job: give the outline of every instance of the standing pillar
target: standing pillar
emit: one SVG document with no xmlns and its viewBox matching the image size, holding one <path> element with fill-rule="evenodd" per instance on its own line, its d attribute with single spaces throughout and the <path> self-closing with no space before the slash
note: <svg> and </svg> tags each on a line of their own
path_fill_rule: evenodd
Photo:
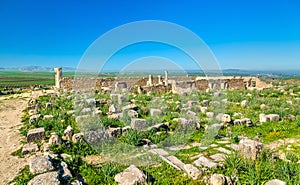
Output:
<svg viewBox="0 0 300 185">
<path fill-rule="evenodd" d="M 168 85 L 168 71 L 165 71 L 165 85 Z"/>
<path fill-rule="evenodd" d="M 212 90 L 213 90 L 213 84 L 214 83 L 210 82 L 209 82 L 208 86 L 209 84 L 209 89 Z"/>
<path fill-rule="evenodd" d="M 58 89 L 62 88 L 61 87 L 62 72 L 62 68 L 54 68 L 55 74 L 56 72 L 55 77 L 55 87 Z"/>
<path fill-rule="evenodd" d="M 153 85 L 153 78 L 151 74 L 150 73 L 148 81 L 148 85 L 151 86 Z"/>
<path fill-rule="evenodd" d="M 162 84 L 161 77 L 162 76 L 158 75 L 158 84 Z"/>
</svg>

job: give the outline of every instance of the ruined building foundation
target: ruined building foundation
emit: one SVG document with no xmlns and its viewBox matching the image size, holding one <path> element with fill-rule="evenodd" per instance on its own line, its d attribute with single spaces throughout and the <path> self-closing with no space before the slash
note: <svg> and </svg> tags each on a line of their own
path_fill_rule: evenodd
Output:
<svg viewBox="0 0 300 185">
<path fill-rule="evenodd" d="M 149 92 L 158 93 L 164 93 L 172 91 L 174 93 L 178 93 L 187 92 L 193 90 L 200 90 L 204 91 L 209 90 L 234 89 L 262 89 L 269 88 L 272 86 L 262 81 L 257 77 L 247 76 L 248 77 L 238 76 L 240 77 L 233 76 L 205 77 L 168 76 L 168 71 L 165 71 L 164 78 L 160 75 L 154 78 L 151 74 L 147 77 L 108 78 L 83 78 L 82 85 L 76 82 L 76 86 L 91 88 L 99 90 L 108 91 L 112 92 L 113 91 L 126 91 L 140 93 L 145 93 Z M 55 68 L 56 75 L 55 76 L 55 87 L 59 89 L 63 89 L 69 91 L 74 90 L 74 77 L 66 77 L 62 78 L 62 68 Z M 87 82 L 90 85 L 86 85 Z"/>
</svg>

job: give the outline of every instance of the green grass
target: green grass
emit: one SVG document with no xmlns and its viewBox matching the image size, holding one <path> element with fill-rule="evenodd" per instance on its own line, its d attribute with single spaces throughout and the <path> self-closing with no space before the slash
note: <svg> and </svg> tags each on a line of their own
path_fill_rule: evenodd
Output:
<svg viewBox="0 0 300 185">
<path fill-rule="evenodd" d="M 54 79 L 55 77 L 55 72 L 45 71 L 0 71 L 0 87 L 24 87 L 32 85 L 54 85 L 55 81 Z M 74 72 L 64 72 L 62 77 L 70 77 L 74 76 Z"/>
<path fill-rule="evenodd" d="M 20 175 L 13 179 L 10 183 L 12 183 L 16 185 L 22 185 L 26 184 L 33 178 L 34 178 L 35 175 L 31 174 L 29 170 L 29 166 L 27 166 L 21 170 L 19 174 L 20 174 Z"/>
<path fill-rule="evenodd" d="M 288 93 L 284 93 L 274 89 L 262 90 L 264 91 L 252 90 L 240 90 L 232 91 L 228 90 L 225 97 L 229 102 L 224 110 L 228 114 L 232 115 L 236 112 L 240 113 L 253 121 L 254 127 L 228 125 L 230 126 L 232 133 L 231 143 L 239 143 L 238 136 L 244 135 L 250 138 L 258 136 L 264 144 L 280 139 L 298 137 L 300 132 L 300 116 L 299 101 L 295 101 L 293 97 Z M 175 102 L 189 101 L 189 97 L 182 97 L 169 93 L 162 95 L 153 94 L 149 95 L 144 94 L 140 95 L 130 94 L 125 99 L 135 99 L 135 103 L 139 108 L 139 117 L 147 120 L 154 124 L 164 122 L 169 122 L 170 126 L 170 133 L 162 130 L 158 134 L 152 131 L 140 131 L 132 130 L 116 138 L 119 142 L 131 145 L 132 147 L 139 146 L 142 139 L 149 139 L 155 144 L 166 146 L 170 143 L 177 144 L 188 144 L 194 142 L 203 143 L 204 129 L 196 130 L 189 137 L 180 133 L 175 137 L 168 137 L 176 134 L 176 129 L 178 129 L 178 123 L 174 122 L 173 119 L 181 116 L 180 109 L 181 104 L 179 106 Z M 225 159 L 224 166 L 204 173 L 209 176 L 213 173 L 219 173 L 231 177 L 237 176 L 239 180 L 236 184 L 264 184 L 268 181 L 276 178 L 284 181 L 288 184 L 300 184 L 300 165 L 296 163 L 300 157 L 300 147 L 296 144 L 292 144 L 292 151 L 285 150 L 287 146 L 282 146 L 281 150 L 285 152 L 286 156 L 291 162 L 286 162 L 272 156 L 271 151 L 264 150 L 256 161 L 247 160 L 242 158 L 234 153 Z M 92 166 L 82 161 L 82 157 L 97 154 L 97 151 L 84 141 L 77 143 L 63 144 L 59 146 L 51 146 L 52 151 L 57 154 L 66 153 L 73 157 L 70 159 L 65 159 L 75 179 L 78 178 L 84 178 L 86 184 L 116 184 L 113 177 L 118 173 L 122 172 L 127 166 L 111 162 L 102 164 L 98 167 Z M 46 137 L 49 138 L 51 132 L 55 132 L 62 136 L 64 130 L 69 125 L 73 126 L 75 133 L 80 131 L 73 116 L 67 114 L 68 111 L 73 109 L 72 101 L 66 98 L 71 94 L 66 94 L 58 97 L 44 96 L 40 97 L 38 101 L 42 108 L 39 112 L 42 116 L 50 114 L 54 116 L 54 120 L 44 120 L 42 118 L 32 125 L 29 124 L 29 116 L 26 110 L 23 119 L 24 127 L 20 130 L 25 137 L 29 129 L 40 127 L 45 127 L 46 131 Z M 148 184 L 204 184 L 198 180 L 194 181 L 189 178 L 182 172 L 165 163 L 160 161 L 155 165 L 138 167 L 148 176 Z M 202 154 L 208 156 L 219 152 L 210 147 L 204 151 L 200 151 L 198 147 L 191 148 L 178 151 L 175 156 L 186 163 L 193 163 L 191 156 Z M 107 105 L 97 105 L 104 112 L 100 119 L 105 128 L 114 127 L 122 127 L 130 123 L 123 120 L 119 121 L 107 118 L 106 113 L 109 111 Z M 282 119 L 278 122 L 269 122 L 257 125 L 260 113 L 271 114 L 279 114 Z M 16 178 L 17 184 L 25 184 L 34 176 L 29 173 L 28 167 L 22 171 L 20 176 Z M 149 109 L 152 104 L 166 113 L 159 119 L 154 119 L 149 116 Z M 198 92 L 198 97 L 191 97 L 200 101 L 205 100 L 214 100 L 212 93 Z M 286 84 L 284 87 L 288 92 L 291 88 L 295 93 L 300 92 L 299 84 Z M 109 95 L 98 93 L 96 99 L 109 99 Z M 242 107 L 238 104 L 243 100 L 248 100 L 250 104 L 246 107 Z M 218 135 L 226 136 L 228 129 L 224 128 L 219 131 Z M 290 114 L 296 115 L 296 119 L 292 121 L 285 118 Z M 161 105 L 150 102 L 156 98 L 162 101 Z M 264 110 L 260 110 L 260 105 L 263 103 L 270 107 Z M 90 129 L 97 128 L 99 122 L 95 122 L 90 125 Z M 52 103 L 52 108 L 45 109 L 45 105 L 48 101 Z M 121 146 L 114 146 L 110 152 L 119 151 Z M 205 126 L 209 121 L 200 121 L 201 126 Z M 288 100 L 293 100 L 292 106 L 286 102 Z M 17 150 L 13 155 L 19 155 L 21 150 Z M 205 118 L 205 114 L 199 114 L 199 118 Z M 223 144 L 217 144 L 220 146 L 229 149 Z M 210 105 L 207 110 L 214 110 Z M 246 96 L 249 92 L 252 96 Z M 146 110 L 141 110 L 143 106 Z"/>
<path fill-rule="evenodd" d="M 0 71 L 0 86 L 12 86 L 25 85 L 36 85 L 34 84 L 41 85 L 53 85 L 54 83 L 54 72 L 37 72 L 17 71 Z"/>
</svg>

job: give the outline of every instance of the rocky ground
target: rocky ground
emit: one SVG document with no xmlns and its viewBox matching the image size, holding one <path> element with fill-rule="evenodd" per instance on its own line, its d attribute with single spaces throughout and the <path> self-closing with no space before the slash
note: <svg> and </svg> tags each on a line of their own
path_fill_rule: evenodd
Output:
<svg viewBox="0 0 300 185">
<path fill-rule="evenodd" d="M 8 96 L 4 96 L 0 98 L 0 167 L 1 165 L 0 172 L 0 184 L 8 184 L 14 177 L 18 175 L 20 169 L 24 168 L 24 166 L 28 164 L 27 160 L 24 158 L 20 158 L 16 156 L 10 155 L 21 147 L 21 142 L 20 144 L 21 137 L 19 129 L 22 125 L 21 120 L 22 112 L 27 104 L 28 98 L 25 96 L 21 98 L 9 98 Z"/>
<path fill-rule="evenodd" d="M 152 97 L 149 107 L 145 107 L 144 103 L 148 101 L 146 97 L 141 95 L 128 100 L 121 94 L 112 94 L 108 97 L 91 98 L 79 100 L 73 99 L 72 95 L 49 91 L 40 92 L 34 91 L 29 94 L 16 95 L 11 97 L 0 97 L 0 151 L 1 179 L 0 184 L 6 184 L 16 176 L 25 165 L 29 165 L 29 172 L 35 177 L 28 179 L 28 185 L 39 184 L 50 184 L 69 183 L 75 185 L 85 183 L 90 184 L 117 183 L 121 185 L 127 182 L 143 184 L 157 178 L 155 181 L 160 184 L 166 184 L 159 181 L 162 174 L 158 170 L 173 170 L 184 178 L 189 177 L 188 182 L 210 184 L 214 185 L 244 183 L 251 179 L 238 171 L 250 172 L 239 166 L 248 165 L 247 169 L 252 169 L 257 167 L 266 169 L 282 167 L 280 161 L 289 162 L 284 164 L 299 170 L 297 166 L 300 162 L 297 156 L 299 152 L 299 142 L 298 131 L 299 124 L 298 97 L 293 102 L 285 91 L 279 96 L 274 93 L 278 91 L 255 92 L 240 94 L 235 93 L 222 100 L 233 110 L 227 110 L 222 113 L 208 112 L 214 109 L 218 102 L 207 100 L 187 100 L 177 109 L 181 109 L 181 114 L 175 117 L 164 117 L 168 122 L 160 123 L 158 118 L 155 125 L 147 125 L 147 119 L 146 115 L 152 118 L 160 117 L 164 111 L 175 110 L 172 114 L 176 114 L 176 107 L 181 102 L 173 99 L 175 96 Z M 113 168 L 103 168 L 111 157 L 96 155 L 92 149 L 85 146 L 85 141 L 94 142 L 112 138 L 131 142 L 130 145 L 141 146 L 152 156 L 162 159 L 161 167 L 165 164 L 169 166 L 159 169 L 145 168 L 132 164 L 131 159 L 144 156 L 138 154 L 125 158 L 124 151 L 121 156 L 114 152 L 114 158 L 126 160 L 128 168 L 121 167 L 112 173 L 108 172 Z M 193 141 L 183 145 L 161 145 L 156 139 L 163 134 L 174 134 L 174 127 L 176 123 L 197 133 L 214 130 L 220 131 L 213 142 L 206 145 L 200 142 L 203 135 L 193 135 Z M 104 130 L 92 128 L 86 132 L 86 138 L 82 139 L 83 135 L 76 129 L 81 120 L 92 120 L 94 115 L 101 116 L 107 125 Z M 286 184 L 285 182 L 291 175 L 279 176 L 277 171 L 277 176 L 268 176 L 268 174 L 261 174 L 267 178 L 255 180 L 257 182 L 268 182 L 265 184 Z M 23 129 L 27 127 L 27 142 L 19 142 L 26 139 L 20 136 L 19 129 L 22 125 L 21 120 L 22 112 L 27 105 Z M 257 160 L 263 163 L 253 167 L 253 163 L 245 161 L 239 162 L 240 157 L 252 160 Z M 23 158 L 17 158 L 10 154 L 22 147 Z M 263 99 L 261 103 L 255 98 L 236 99 L 237 96 L 256 97 Z M 272 156 L 265 152 L 260 156 L 263 147 L 272 151 Z M 217 122 L 211 125 L 202 121 L 208 121 L 215 117 Z M 89 167 L 83 163 L 74 163 L 80 159 L 95 167 Z M 220 97 L 220 93 L 216 92 L 206 96 L 211 97 Z M 75 114 L 77 109 L 71 105 L 76 105 L 82 108 L 79 114 Z M 117 121 L 126 118 L 130 118 L 126 124 Z M 292 184 L 298 184 L 300 180 L 294 177 Z M 274 108 L 279 105 L 271 103 L 281 101 L 279 110 Z M 111 179 L 102 179 L 103 174 L 107 174 Z M 224 168 L 234 171 L 230 173 L 224 173 Z M 177 184 L 187 184 L 183 181 L 176 180 Z M 163 106 L 150 107 L 153 103 Z M 225 159 L 232 159 L 233 166 Z M 89 177 L 90 172 L 99 176 Z M 162 177 L 172 180 L 168 174 Z M 273 108 L 272 111 L 266 111 L 268 106 Z M 18 183 L 24 185 L 26 181 L 22 181 Z M 37 99 L 42 94 L 47 96 Z M 153 175 L 153 179 L 149 178 L 148 174 Z M 81 169 L 81 174 L 77 175 L 79 169 Z M 260 173 L 252 172 L 256 176 Z M 84 108 L 84 104 L 90 106 Z M 239 132 L 238 128 L 244 130 Z M 287 111 L 294 108 L 294 111 Z M 289 109 L 284 109 L 285 105 Z"/>
</svg>

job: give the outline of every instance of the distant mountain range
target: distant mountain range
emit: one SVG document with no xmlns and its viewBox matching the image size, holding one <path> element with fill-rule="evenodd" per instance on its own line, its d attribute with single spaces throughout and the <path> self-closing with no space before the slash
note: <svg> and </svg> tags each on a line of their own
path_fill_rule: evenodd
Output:
<svg viewBox="0 0 300 185">
<path fill-rule="evenodd" d="M 233 69 L 225 69 L 221 71 L 223 71 L 223 74 L 234 74 L 239 75 L 237 74 L 250 75 L 261 75 L 278 76 L 287 76 L 296 77 L 300 77 L 300 70 L 251 70 Z"/>
<path fill-rule="evenodd" d="M 0 68 L 0 70 L 15 71 L 51 71 L 49 72 L 54 71 L 54 68 L 53 67 L 39 66 L 21 66 L 23 67 L 18 67 Z M 62 67 L 63 69 L 63 71 L 75 71 L 76 69 L 77 68 L 69 67 Z"/>
<path fill-rule="evenodd" d="M 237 75 L 235 76 L 244 75 L 258 75 L 277 76 L 283 76 L 296 77 L 300 77 L 300 70 L 280 70 L 282 71 L 276 70 L 253 70 L 235 69 L 223 69 L 222 71 L 224 75 Z M 1 67 L 0 70 L 13 71 L 54 71 L 54 67 L 40 66 L 24 66 L 22 67 L 13 67 L 7 68 Z M 76 68 L 72 67 L 64 67 L 63 65 L 63 71 L 68 72 L 72 72 L 76 71 Z M 188 73 L 203 73 L 203 71 L 195 70 L 187 70 Z M 114 73 L 114 71 L 105 71 L 110 73 Z M 214 70 L 210 71 L 208 72 L 214 72 Z"/>
</svg>

